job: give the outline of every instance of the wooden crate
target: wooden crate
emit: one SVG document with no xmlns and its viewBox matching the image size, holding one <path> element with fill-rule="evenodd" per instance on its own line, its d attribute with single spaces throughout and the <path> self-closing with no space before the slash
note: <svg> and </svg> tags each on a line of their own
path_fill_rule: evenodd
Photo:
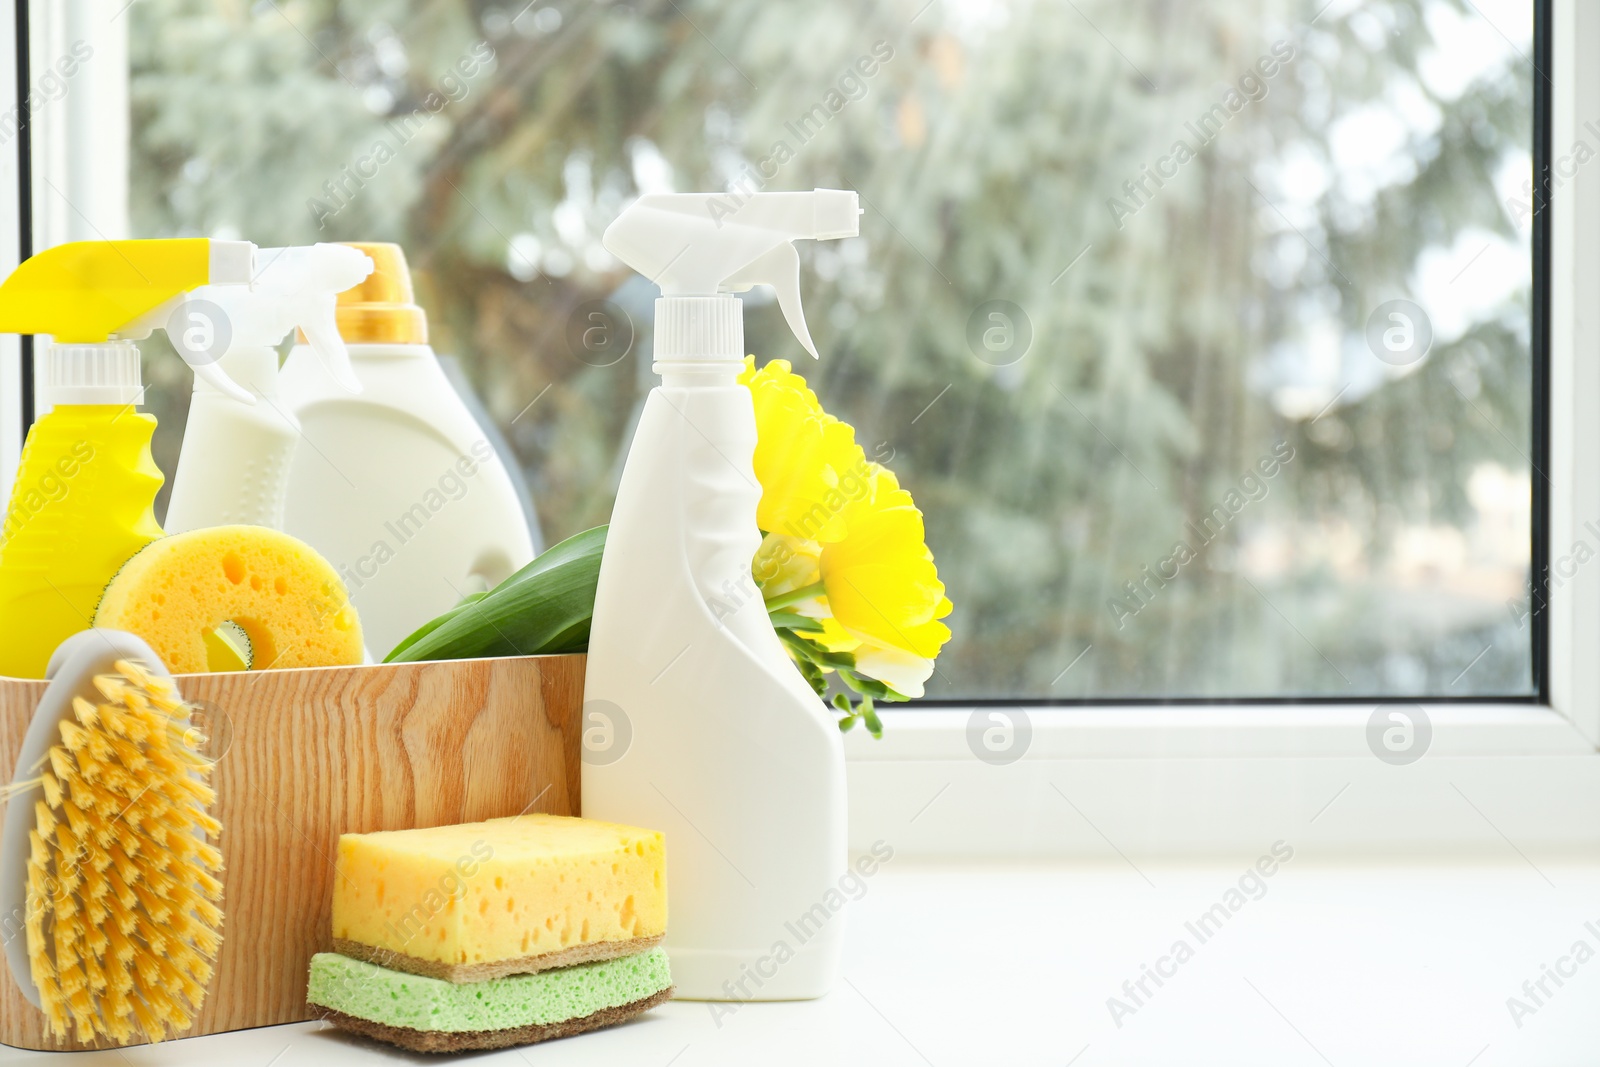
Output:
<svg viewBox="0 0 1600 1067">
<path fill-rule="evenodd" d="M 580 729 L 585 657 L 570 655 L 178 676 L 179 691 L 213 720 L 211 743 L 225 866 L 223 941 L 202 1011 L 185 1037 L 311 1019 L 304 997 L 311 954 L 329 950 L 335 847 L 340 833 L 435 826 L 535 811 L 573 816 L 580 812 Z M 33 1050 L 97 1047 L 56 1043 L 44 1034 L 42 1014 L 28 1003 L 7 970 L 0 994 L 0 1042 Z M 12 768 L 45 682 L 0 678 L 0 767 Z"/>
</svg>

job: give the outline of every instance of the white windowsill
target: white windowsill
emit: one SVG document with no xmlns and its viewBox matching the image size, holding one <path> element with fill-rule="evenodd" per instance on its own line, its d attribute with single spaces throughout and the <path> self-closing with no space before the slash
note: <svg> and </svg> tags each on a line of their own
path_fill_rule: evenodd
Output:
<svg viewBox="0 0 1600 1067">
<path fill-rule="evenodd" d="M 909 760 L 976 760 L 967 740 L 967 727 L 974 713 L 1025 713 L 1033 734 L 1023 759 L 1160 758 L 1220 756 L 1234 758 L 1371 756 L 1365 732 L 1376 704 L 1333 705 L 1035 706 L 884 710 L 885 730 L 882 740 L 874 740 L 860 727 L 845 736 L 847 758 L 854 762 Z M 1422 708 L 1434 730 L 1428 752 L 1435 755 L 1523 755 L 1594 754 L 1596 747 L 1555 710 L 1533 704 L 1414 704 L 1395 700 L 1395 707 Z"/>
<path fill-rule="evenodd" d="M 1201 864 L 965 864 L 923 864 L 899 855 L 881 868 L 849 910 L 843 978 L 827 998 L 810 1002 L 744 1005 L 729 1015 L 704 1003 L 672 1002 L 622 1027 L 528 1048 L 478 1054 L 470 1062 L 486 1067 L 652 1065 L 679 1067 L 840 1064 L 888 1067 L 955 1067 L 968 1064 L 1166 1064 L 1283 1067 L 1287 1065 L 1589 1067 L 1600 1044 L 1600 959 L 1562 963 L 1579 939 L 1600 950 L 1600 936 L 1584 924 L 1600 918 L 1600 860 L 1529 853 L 1535 868 L 1507 850 L 1431 864 L 1379 864 L 1366 859 L 1329 864 L 1316 847 L 1290 835 L 1294 854 L 1202 944 L 1185 928 L 1219 901 L 1273 841 L 1264 839 L 1224 860 Z M 179 1041 L 111 1053 L 41 1055 L 0 1047 L 0 1066 L 120 1064 L 124 1067 L 209 1067 L 213 1064 L 339 1067 L 423 1061 L 311 1022 Z M 1117 1026 L 1106 1002 L 1170 952 L 1180 938 L 1195 951 L 1170 977 Z M 1506 1004 L 1545 964 L 1573 971 L 1518 1027 Z"/>
</svg>

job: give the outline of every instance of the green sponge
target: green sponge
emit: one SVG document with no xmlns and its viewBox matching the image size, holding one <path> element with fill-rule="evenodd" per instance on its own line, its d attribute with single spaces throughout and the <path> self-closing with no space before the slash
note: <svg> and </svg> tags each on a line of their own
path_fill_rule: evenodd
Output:
<svg viewBox="0 0 1600 1067">
<path fill-rule="evenodd" d="M 449 1051 L 523 1044 L 611 1024 L 638 1013 L 670 996 L 671 979 L 667 955 L 659 948 L 632 955 L 535 973 L 460 984 L 393 970 L 333 953 L 316 953 L 311 962 L 307 1001 L 328 1011 L 327 1017 L 338 1025 L 420 1051 Z"/>
</svg>

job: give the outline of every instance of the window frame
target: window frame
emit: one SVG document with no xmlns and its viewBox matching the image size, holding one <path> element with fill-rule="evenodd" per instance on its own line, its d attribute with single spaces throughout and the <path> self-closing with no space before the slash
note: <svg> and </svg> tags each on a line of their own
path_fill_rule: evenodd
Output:
<svg viewBox="0 0 1600 1067">
<path fill-rule="evenodd" d="M 886 836 L 913 854 L 1117 859 L 1118 854 L 1180 855 L 1252 848 L 1289 832 L 1334 853 L 1508 851 L 1531 845 L 1564 849 L 1600 847 L 1600 657 L 1600 567 L 1581 567 L 1552 585 L 1547 574 L 1581 542 L 1600 550 L 1600 449 L 1600 320 L 1600 242 L 1578 238 L 1600 231 L 1600 167 L 1576 167 L 1546 199 L 1553 164 L 1600 124 L 1600 69 L 1579 59 L 1600 52 L 1600 10 L 1577 0 L 1536 0 L 1534 160 L 1540 207 L 1534 218 L 1535 296 L 1531 311 L 1534 364 L 1532 453 L 1549 478 L 1534 494 L 1531 564 L 1534 602 L 1544 599 L 1533 639 L 1536 695 L 1525 698 L 1403 698 L 1388 702 L 1422 706 L 1433 728 L 1430 749 L 1417 763 L 1398 768 L 1375 759 L 1365 732 L 1378 702 L 1334 699 L 1010 700 L 933 701 L 892 713 L 883 741 L 848 734 L 854 846 Z M 978 761 L 966 741 L 973 718 L 995 711 L 1027 717 L 1032 738 L 1024 758 L 1003 768 Z"/>
<path fill-rule="evenodd" d="M 1524 698 L 1394 698 L 1424 708 L 1434 730 L 1429 754 L 1409 769 L 1383 765 L 1366 748 L 1365 731 L 1376 702 L 1335 698 L 1015 699 L 933 700 L 889 711 L 882 742 L 856 731 L 844 738 L 852 788 L 851 835 L 856 845 L 886 836 L 915 852 L 1104 855 L 1106 847 L 1167 853 L 1257 846 L 1276 812 L 1326 801 L 1324 784 L 1361 782 L 1367 799 L 1350 819 L 1311 820 L 1338 847 L 1366 849 L 1389 844 L 1503 847 L 1511 838 L 1485 813 L 1501 802 L 1516 814 L 1500 817 L 1533 839 L 1600 845 L 1600 821 L 1589 818 L 1600 797 L 1600 566 L 1588 567 L 1547 588 L 1545 568 L 1600 525 L 1600 323 L 1594 318 L 1600 281 L 1600 242 L 1577 239 L 1600 230 L 1600 167 L 1578 168 L 1534 216 L 1535 294 L 1531 338 L 1534 354 L 1532 453 L 1550 475 L 1542 486 L 1535 466 L 1532 561 L 1535 593 L 1546 605 L 1532 620 L 1535 694 Z M 1600 9 L 1572 0 L 1535 0 L 1535 170 L 1548 178 L 1555 153 L 1581 140 L 1588 122 L 1600 127 L 1600 69 L 1578 58 L 1600 52 Z M 33 132 L 24 121 L 10 145 L 0 144 L 0 267 L 7 274 L 27 253 L 37 223 L 40 246 L 90 235 L 39 211 L 30 176 L 90 159 L 91 139 L 69 137 L 35 159 Z M 0 0 L 0 113 L 9 113 L 27 93 L 29 49 L 106 14 L 90 0 L 64 0 L 30 13 L 27 0 Z M 32 398 L 22 342 L 0 335 L 0 490 L 7 498 Z M 993 711 L 1027 717 L 1032 737 L 1027 755 L 1006 768 L 976 760 L 966 740 L 972 718 Z M 1445 782 L 1467 782 L 1487 800 L 1395 828 L 1395 806 L 1418 802 L 1430 812 Z M 84 97 L 114 92 L 118 62 L 126 101 L 126 21 L 113 35 Z"/>
</svg>

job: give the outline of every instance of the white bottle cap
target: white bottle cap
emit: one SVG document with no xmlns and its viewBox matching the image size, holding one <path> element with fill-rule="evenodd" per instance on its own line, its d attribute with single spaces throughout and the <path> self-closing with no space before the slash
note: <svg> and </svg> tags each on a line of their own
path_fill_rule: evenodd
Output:
<svg viewBox="0 0 1600 1067">
<path fill-rule="evenodd" d="M 122 405 L 139 403 L 143 397 L 139 350 L 132 341 L 111 341 L 103 343 L 52 345 L 47 352 L 45 375 L 45 400 L 52 405 Z"/>
<path fill-rule="evenodd" d="M 654 356 L 655 361 L 689 360 L 694 361 L 711 360 L 742 361 L 744 357 L 743 302 L 734 295 L 709 296 L 662 296 L 655 301 Z"/>
</svg>

